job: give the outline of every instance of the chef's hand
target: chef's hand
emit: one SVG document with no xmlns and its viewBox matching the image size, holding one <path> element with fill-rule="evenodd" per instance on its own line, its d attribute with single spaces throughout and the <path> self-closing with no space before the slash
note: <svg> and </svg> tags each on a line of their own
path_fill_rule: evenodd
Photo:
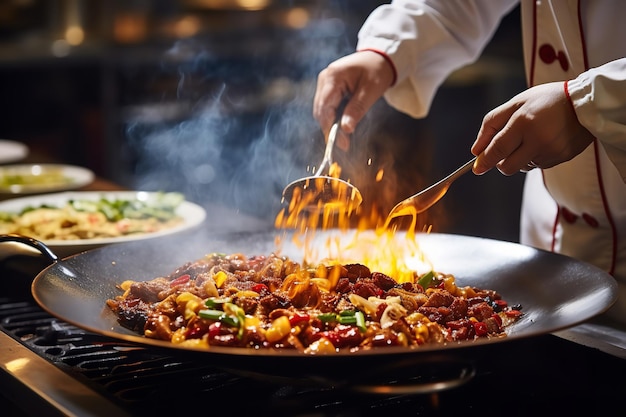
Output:
<svg viewBox="0 0 626 417">
<path fill-rule="evenodd" d="M 349 149 L 349 135 L 353 133 L 358 123 L 372 106 L 392 84 L 394 76 L 394 70 L 384 57 L 377 53 L 365 50 L 343 57 L 333 62 L 319 74 L 313 105 L 313 116 L 319 123 L 326 137 L 337 117 L 337 110 L 344 98 L 348 98 L 339 126 L 344 134 L 338 135 L 336 144 L 340 148 L 345 150 Z"/>
<path fill-rule="evenodd" d="M 471 149 L 472 153 L 479 156 L 473 168 L 474 173 L 480 175 L 495 167 L 505 175 L 512 175 L 519 171 L 527 171 L 535 167 L 548 168 L 571 159 L 583 151 L 594 139 L 591 133 L 579 123 L 569 98 L 565 94 L 563 82 L 554 82 L 533 87 L 519 94 L 504 104 L 489 112 L 484 118 L 476 140 Z"/>
</svg>

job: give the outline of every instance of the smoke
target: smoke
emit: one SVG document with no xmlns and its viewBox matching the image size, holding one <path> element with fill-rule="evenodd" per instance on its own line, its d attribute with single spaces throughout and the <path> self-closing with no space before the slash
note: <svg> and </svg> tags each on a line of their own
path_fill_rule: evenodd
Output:
<svg viewBox="0 0 626 417">
<path fill-rule="evenodd" d="M 308 174 L 307 167 L 322 160 L 323 141 L 319 127 L 312 117 L 312 103 L 317 74 L 332 60 L 353 50 L 354 41 L 339 18 L 322 18 L 303 29 L 286 33 L 278 30 L 267 39 L 246 38 L 235 47 L 214 39 L 178 41 L 164 54 L 160 73 L 175 81 L 169 89 L 163 89 L 161 103 L 143 107 L 127 125 L 126 140 L 133 156 L 132 176 L 136 190 L 182 191 L 188 200 L 201 204 L 219 204 L 270 222 L 280 210 L 282 189 L 291 181 Z"/>
</svg>

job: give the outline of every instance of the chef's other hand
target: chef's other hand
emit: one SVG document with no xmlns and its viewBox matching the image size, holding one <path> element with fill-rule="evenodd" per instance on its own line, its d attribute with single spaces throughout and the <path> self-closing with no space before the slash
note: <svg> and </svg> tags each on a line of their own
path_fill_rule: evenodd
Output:
<svg viewBox="0 0 626 417">
<path fill-rule="evenodd" d="M 553 82 L 532 87 L 514 97 L 509 101 L 489 112 L 484 118 L 476 140 L 471 149 L 472 153 L 479 156 L 473 168 L 474 173 L 480 175 L 495 167 L 506 176 L 521 171 L 527 171 L 535 167 L 548 168 L 571 159 L 583 151 L 593 140 L 592 134 L 579 123 L 571 103 L 565 92 L 563 82 Z"/>
<path fill-rule="evenodd" d="M 313 104 L 313 116 L 319 123 L 325 135 L 329 132 L 332 125 L 337 120 L 337 111 L 344 98 L 348 98 L 340 120 L 340 129 L 344 134 L 337 137 L 337 146 L 346 151 L 349 147 L 349 135 L 353 133 L 358 123 L 372 106 L 392 84 L 394 77 L 394 70 L 389 62 L 377 52 L 364 50 L 341 58 L 333 62 L 318 74 L 317 86 Z"/>
</svg>

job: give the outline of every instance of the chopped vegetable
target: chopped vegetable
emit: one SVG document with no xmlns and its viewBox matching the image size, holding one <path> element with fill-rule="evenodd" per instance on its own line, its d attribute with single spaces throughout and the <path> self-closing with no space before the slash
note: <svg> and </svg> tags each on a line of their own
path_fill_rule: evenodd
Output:
<svg viewBox="0 0 626 417">
<path fill-rule="evenodd" d="M 280 316 L 272 322 L 271 326 L 266 332 L 266 339 L 271 343 L 277 342 L 289 334 L 291 330 L 291 326 L 289 322 L 289 318 L 286 316 Z"/>
<path fill-rule="evenodd" d="M 296 312 L 294 315 L 289 318 L 290 323 L 293 327 L 301 323 L 308 323 L 308 322 L 310 318 L 309 314 L 308 314 L 301 312 Z"/>
<path fill-rule="evenodd" d="M 198 316 L 204 319 L 215 320 L 231 326 L 235 327 L 239 326 L 239 321 L 236 317 L 230 316 L 222 310 L 203 309 L 198 312 Z"/>
<path fill-rule="evenodd" d="M 99 201 L 83 200 L 70 200 L 69 204 L 78 211 L 93 212 L 99 212 L 105 215 L 108 220 L 113 221 L 120 220 L 124 218 L 134 219 L 153 218 L 161 220 L 168 220 L 174 217 L 176 208 L 184 201 L 184 196 L 179 193 L 157 193 L 153 200 L 126 200 L 120 199 L 110 200 L 102 197 Z"/>
<path fill-rule="evenodd" d="M 223 284 L 227 278 L 227 274 L 223 271 L 218 271 L 214 276 L 215 283 L 218 288 L 221 288 Z"/>
<path fill-rule="evenodd" d="M 367 329 L 364 315 L 361 311 L 357 311 L 355 314 L 356 323 L 355 323 L 361 332 L 365 332 Z"/>
<path fill-rule="evenodd" d="M 229 303 L 232 302 L 232 298 L 228 297 L 221 298 L 215 297 L 210 297 L 205 301 L 205 305 L 208 307 L 212 309 L 222 308 L 222 307 L 225 303 Z"/>
<path fill-rule="evenodd" d="M 432 270 L 420 276 L 417 282 L 420 286 L 424 289 L 428 288 L 433 282 L 434 278 L 434 274 Z"/>
<path fill-rule="evenodd" d="M 337 315 L 334 313 L 324 313 L 317 315 L 318 319 L 325 323 L 326 323 L 338 320 L 337 319 Z"/>
</svg>

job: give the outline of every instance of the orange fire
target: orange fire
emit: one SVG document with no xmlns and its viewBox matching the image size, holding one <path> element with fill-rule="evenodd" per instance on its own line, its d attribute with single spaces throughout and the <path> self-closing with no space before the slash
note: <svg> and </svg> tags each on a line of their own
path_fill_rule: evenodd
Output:
<svg viewBox="0 0 626 417">
<path fill-rule="evenodd" d="M 432 270 L 430 263 L 426 260 L 415 239 L 417 224 L 417 213 L 404 213 L 412 218 L 407 230 L 403 232 L 398 231 L 392 220 L 372 206 L 369 213 L 364 213 L 361 207 L 355 207 L 351 199 L 345 199 L 348 188 L 344 182 L 338 182 L 334 194 L 337 198 L 323 203 L 321 198 L 322 186 L 308 186 L 294 190 L 288 205 L 279 212 L 274 222 L 277 229 L 293 229 L 292 241 L 296 246 L 303 249 L 305 261 L 313 264 L 317 263 L 334 264 L 361 263 L 367 265 L 370 269 L 385 273 L 400 282 L 412 281 L 421 274 Z M 342 171 L 335 162 L 331 167 L 329 175 L 338 179 Z M 325 242 L 320 242 L 316 233 L 318 229 L 332 232 L 324 235 Z M 384 173 L 381 168 L 376 175 L 376 181 L 382 181 Z M 316 177 L 313 181 L 321 180 Z"/>
</svg>

